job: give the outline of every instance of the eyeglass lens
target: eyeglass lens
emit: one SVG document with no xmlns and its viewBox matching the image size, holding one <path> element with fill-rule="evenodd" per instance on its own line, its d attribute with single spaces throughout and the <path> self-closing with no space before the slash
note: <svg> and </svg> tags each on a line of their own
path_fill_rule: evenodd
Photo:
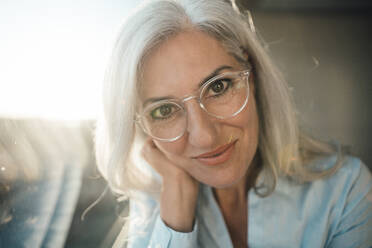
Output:
<svg viewBox="0 0 372 248">
<path fill-rule="evenodd" d="M 247 101 L 248 95 L 248 82 L 247 77 L 239 74 L 230 74 L 212 81 L 203 87 L 200 97 L 200 104 L 208 114 L 220 119 L 232 117 L 244 107 Z M 163 101 L 153 105 L 143 113 L 143 125 L 146 132 L 155 138 L 166 140 L 171 140 L 183 135 L 187 127 L 187 116 L 186 111 L 181 104 L 171 101 Z"/>
</svg>

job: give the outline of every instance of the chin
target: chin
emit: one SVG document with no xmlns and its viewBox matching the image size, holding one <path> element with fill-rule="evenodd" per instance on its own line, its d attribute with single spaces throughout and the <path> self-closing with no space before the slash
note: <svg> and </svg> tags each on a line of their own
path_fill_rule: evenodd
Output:
<svg viewBox="0 0 372 248">
<path fill-rule="evenodd" d="M 225 189 L 236 186 L 237 185 L 242 181 L 240 180 L 244 180 L 244 174 L 240 174 L 238 173 L 237 175 L 233 175 L 230 177 L 226 177 L 224 174 L 223 178 L 218 178 L 221 180 L 204 180 L 199 182 L 201 182 L 214 188 L 221 189 Z"/>
</svg>

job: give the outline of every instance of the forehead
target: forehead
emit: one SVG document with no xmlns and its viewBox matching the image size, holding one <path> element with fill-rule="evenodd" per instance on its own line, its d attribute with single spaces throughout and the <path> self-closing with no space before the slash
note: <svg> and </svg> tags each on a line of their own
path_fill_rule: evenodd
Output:
<svg viewBox="0 0 372 248">
<path fill-rule="evenodd" d="M 193 92 L 204 78 L 209 76 L 213 71 L 222 66 L 229 66 L 238 69 L 239 65 L 232 55 L 228 54 L 220 42 L 208 35 L 197 31 L 190 31 L 181 33 L 163 42 L 149 54 L 145 60 L 141 90 L 141 102 L 145 101 L 147 98 L 158 97 L 166 97 L 168 96 L 180 98 Z"/>
</svg>

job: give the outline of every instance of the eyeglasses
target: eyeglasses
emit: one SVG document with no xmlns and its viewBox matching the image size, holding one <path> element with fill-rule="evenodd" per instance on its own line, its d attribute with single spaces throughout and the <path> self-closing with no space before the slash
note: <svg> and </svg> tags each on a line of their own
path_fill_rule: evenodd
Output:
<svg viewBox="0 0 372 248">
<path fill-rule="evenodd" d="M 235 72 L 227 72 L 216 76 L 207 81 L 199 91 L 199 95 L 193 95 L 187 96 L 182 99 L 173 99 L 161 100 L 150 104 L 144 107 L 138 115 L 137 119 L 145 133 L 158 140 L 167 142 L 171 142 L 176 140 L 183 136 L 186 131 L 188 122 L 187 113 L 185 106 L 185 102 L 193 99 L 197 100 L 203 110 L 209 115 L 218 119 L 225 119 L 233 117 L 239 114 L 248 103 L 249 93 L 249 79 L 250 70 L 246 70 Z"/>
</svg>

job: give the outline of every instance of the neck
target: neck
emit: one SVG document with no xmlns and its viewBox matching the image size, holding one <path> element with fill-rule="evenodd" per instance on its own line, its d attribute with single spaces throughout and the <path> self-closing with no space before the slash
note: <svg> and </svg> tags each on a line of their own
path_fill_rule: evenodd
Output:
<svg viewBox="0 0 372 248">
<path fill-rule="evenodd" d="M 226 188 L 219 189 L 217 188 L 214 189 L 214 194 L 217 201 L 220 206 L 223 205 L 230 206 L 234 205 L 234 206 L 243 204 L 246 202 L 247 198 L 247 191 L 245 185 L 245 181 L 247 180 L 240 180 L 242 181 L 233 186 Z"/>
<path fill-rule="evenodd" d="M 230 187 L 226 188 L 220 188 L 222 189 L 214 188 L 213 191 L 214 195 L 217 201 L 220 206 L 224 205 L 227 206 L 234 206 L 239 205 L 244 207 L 247 202 L 247 194 L 251 187 L 252 188 L 260 170 L 259 161 L 259 157 L 260 156 L 256 155 L 253 160 L 249 167 L 251 167 L 247 171 L 244 177 L 237 183 Z"/>
</svg>

